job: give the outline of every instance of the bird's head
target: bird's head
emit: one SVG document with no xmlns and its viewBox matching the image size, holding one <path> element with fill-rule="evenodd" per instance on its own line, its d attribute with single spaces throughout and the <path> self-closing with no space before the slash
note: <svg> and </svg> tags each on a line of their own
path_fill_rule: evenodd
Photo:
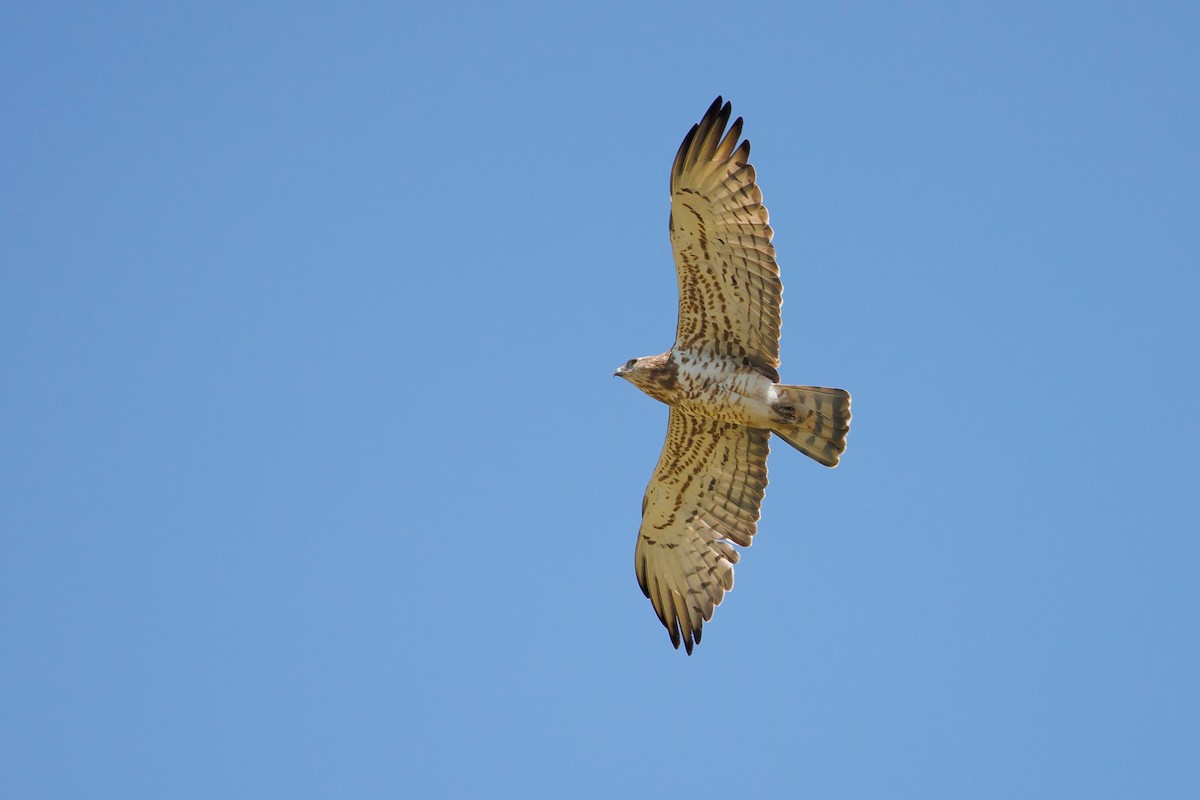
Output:
<svg viewBox="0 0 1200 800">
<path fill-rule="evenodd" d="M 616 370 L 614 376 L 623 378 L 644 392 L 664 402 L 669 402 L 670 394 L 675 390 L 677 369 L 670 352 L 658 355 L 631 359 Z"/>
<path fill-rule="evenodd" d="M 632 358 L 619 367 L 614 373 L 614 377 L 621 377 L 632 381 L 633 375 L 636 371 L 639 358 Z"/>
</svg>

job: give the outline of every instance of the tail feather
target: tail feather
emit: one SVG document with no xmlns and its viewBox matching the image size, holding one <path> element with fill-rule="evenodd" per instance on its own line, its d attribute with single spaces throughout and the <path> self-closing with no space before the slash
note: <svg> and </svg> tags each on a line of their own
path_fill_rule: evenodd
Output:
<svg viewBox="0 0 1200 800">
<path fill-rule="evenodd" d="M 792 446 L 825 466 L 835 467 L 844 451 L 851 418 L 849 393 L 843 390 L 820 387 L 775 385 L 776 398 L 771 405 L 771 415 L 774 423 L 773 432 Z"/>
</svg>

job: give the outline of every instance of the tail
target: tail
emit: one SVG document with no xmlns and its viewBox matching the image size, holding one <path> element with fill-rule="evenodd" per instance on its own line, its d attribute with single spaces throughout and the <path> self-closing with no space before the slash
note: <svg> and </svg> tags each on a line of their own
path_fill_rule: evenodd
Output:
<svg viewBox="0 0 1200 800">
<path fill-rule="evenodd" d="M 836 466 L 845 447 L 851 418 L 849 393 L 844 390 L 809 386 L 775 385 L 776 398 L 771 405 L 771 416 L 775 424 L 772 431 L 789 444 L 801 452 L 828 467 Z"/>
</svg>

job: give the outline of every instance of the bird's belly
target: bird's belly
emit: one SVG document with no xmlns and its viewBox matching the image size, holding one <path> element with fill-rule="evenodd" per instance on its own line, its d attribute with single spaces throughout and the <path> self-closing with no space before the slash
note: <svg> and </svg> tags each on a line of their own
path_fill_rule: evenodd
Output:
<svg viewBox="0 0 1200 800">
<path fill-rule="evenodd" d="M 696 415 L 759 428 L 770 428 L 770 420 L 768 400 L 771 381 L 757 372 L 742 370 L 711 363 L 683 363 L 679 366 L 677 390 L 672 404 L 683 410 Z"/>
</svg>

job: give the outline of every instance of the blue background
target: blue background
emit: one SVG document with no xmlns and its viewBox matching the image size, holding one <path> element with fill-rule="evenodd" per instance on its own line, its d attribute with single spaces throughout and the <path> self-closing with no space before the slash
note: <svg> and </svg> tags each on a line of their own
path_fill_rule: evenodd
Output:
<svg viewBox="0 0 1200 800">
<path fill-rule="evenodd" d="M 548 3 L 516 4 L 9 4 L 0 25 L 0 480 L 0 789 L 6 797 L 671 797 L 1200 797 L 1200 272 L 1200 13 L 1193 3 L 868 4 Z M 851 389 L 855 418 L 843 466 L 829 471 L 776 443 L 761 529 L 694 657 L 675 651 L 634 581 L 632 558 L 641 496 L 665 434 L 665 409 L 610 375 L 627 358 L 663 351 L 674 338 L 676 288 L 666 231 L 668 170 L 679 141 L 718 93 L 745 117 L 785 279 L 783 379 Z"/>
</svg>

